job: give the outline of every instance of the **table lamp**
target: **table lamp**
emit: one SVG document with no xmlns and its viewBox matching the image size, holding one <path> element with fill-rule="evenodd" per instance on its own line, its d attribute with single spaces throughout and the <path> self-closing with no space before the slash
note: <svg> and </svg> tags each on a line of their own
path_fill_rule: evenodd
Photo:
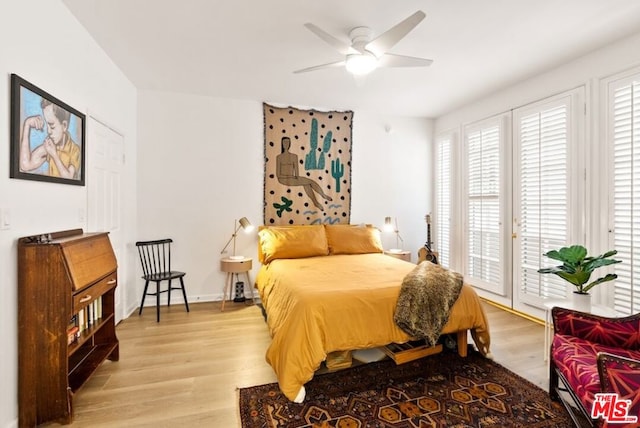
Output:
<svg viewBox="0 0 640 428">
<path fill-rule="evenodd" d="M 243 217 L 238 220 L 234 220 L 234 231 L 222 250 L 220 254 L 224 254 L 229 245 L 233 240 L 233 253 L 230 259 L 239 260 L 244 259 L 244 256 L 236 256 L 236 239 L 237 233 L 241 228 L 247 233 L 253 230 L 253 226 L 246 217 Z"/>
<path fill-rule="evenodd" d="M 384 231 L 389 232 L 394 232 L 396 235 L 396 248 L 388 250 L 391 252 L 401 252 L 402 250 L 400 243 L 404 241 L 403 240 L 399 234 L 399 232 L 397 224 L 397 219 L 396 217 L 395 224 L 395 228 L 391 218 L 392 217 L 385 217 L 385 220 Z"/>
</svg>

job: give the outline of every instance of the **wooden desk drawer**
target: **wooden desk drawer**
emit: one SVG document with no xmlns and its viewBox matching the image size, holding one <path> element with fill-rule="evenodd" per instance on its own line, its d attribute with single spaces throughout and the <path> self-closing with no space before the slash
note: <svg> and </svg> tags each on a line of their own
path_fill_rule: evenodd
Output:
<svg viewBox="0 0 640 428">
<path fill-rule="evenodd" d="M 87 306 L 97 298 L 101 296 L 111 289 L 117 287 L 117 280 L 116 273 L 114 272 L 96 283 L 73 294 L 73 313 L 76 313 Z"/>
<path fill-rule="evenodd" d="M 65 254 L 68 270 L 75 290 L 93 282 L 113 271 L 117 266 L 117 262 L 107 234 L 97 234 L 92 240 L 90 235 L 84 239 L 78 239 L 66 244 L 62 247 Z"/>
</svg>

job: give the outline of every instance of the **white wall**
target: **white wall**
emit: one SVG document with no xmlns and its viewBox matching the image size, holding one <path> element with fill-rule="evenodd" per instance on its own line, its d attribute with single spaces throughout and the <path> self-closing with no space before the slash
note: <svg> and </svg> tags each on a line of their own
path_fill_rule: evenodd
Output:
<svg viewBox="0 0 640 428">
<path fill-rule="evenodd" d="M 255 225 L 263 224 L 263 116 L 261 102 L 225 99 L 161 92 L 141 91 L 139 97 L 138 207 L 139 239 L 154 239 L 167 236 L 175 240 L 175 251 L 172 255 L 175 268 L 186 271 L 186 286 L 190 300 L 219 300 L 222 296 L 225 275 L 219 271 L 220 252 L 232 232 L 235 219 L 245 216 Z M 366 222 L 382 226 L 385 216 L 397 216 L 406 248 L 415 254 L 426 238 L 426 226 L 423 219 L 430 202 L 429 168 L 432 127 L 429 120 L 404 118 L 382 118 L 365 112 L 355 111 L 353 124 L 352 223 Z M 257 271 L 257 236 L 238 233 L 236 253 L 254 257 L 253 280 Z M 386 247 L 396 246 L 394 236 L 386 236 L 384 242 Z M 390 132 L 385 132 L 385 124 L 390 126 Z M 139 280 L 138 288 L 140 293 L 143 285 Z"/>
<path fill-rule="evenodd" d="M 494 93 L 436 119 L 435 128 L 436 133 L 457 127 L 462 124 L 473 122 L 547 97 L 582 85 L 589 84 L 594 80 L 622 71 L 640 63 L 640 50 L 637 46 L 640 42 L 640 33 L 622 40 L 544 73 L 500 91 Z"/>
<path fill-rule="evenodd" d="M 353 147 L 352 199 L 352 223 L 372 223 L 382 228 L 386 216 L 397 218 L 400 234 L 404 241 L 404 249 L 412 252 L 412 260 L 416 262 L 418 249 L 422 247 L 427 237 L 425 215 L 431 211 L 433 170 L 429 167 L 432 163 L 432 147 L 433 121 L 421 118 L 381 117 L 369 112 L 356 112 L 354 114 Z M 395 234 L 383 235 L 384 248 L 396 248 Z"/>
<path fill-rule="evenodd" d="M 90 112 L 125 134 L 128 165 L 125 174 L 128 188 L 125 197 L 128 202 L 135 200 L 136 110 L 136 90 L 90 37 L 60 1 L 42 0 L 0 1 L 0 76 L 3 82 L 0 89 L 0 211 L 9 214 L 11 227 L 0 231 L 0 344 L 0 384 L 4 385 L 0 392 L 0 427 L 17 426 L 17 272 L 16 241 L 18 237 L 39 233 L 80 227 L 86 229 L 86 220 L 81 220 L 79 212 L 87 209 L 87 187 L 21 180 L 9 178 L 10 74 L 15 73 L 85 114 Z M 128 238 L 135 227 L 135 205 L 130 203 L 125 215 L 125 230 Z M 120 284 L 126 284 L 129 274 L 125 273 Z"/>
</svg>

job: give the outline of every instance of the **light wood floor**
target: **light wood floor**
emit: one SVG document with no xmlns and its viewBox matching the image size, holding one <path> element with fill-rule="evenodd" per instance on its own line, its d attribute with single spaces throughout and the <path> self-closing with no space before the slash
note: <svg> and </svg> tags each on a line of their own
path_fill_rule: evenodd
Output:
<svg viewBox="0 0 640 428">
<path fill-rule="evenodd" d="M 119 324 L 117 331 L 120 342 L 120 362 L 105 362 L 74 398 L 75 419 L 71 427 L 175 427 L 179 426 L 202 427 L 239 427 L 237 388 L 273 382 L 277 379 L 264 357 L 270 338 L 259 307 L 230 302 L 225 305 L 225 312 L 220 312 L 220 302 L 190 304 L 191 312 L 187 314 L 181 304 L 162 309 L 160 324 L 155 321 L 155 308 L 146 308 L 141 317 L 135 314 Z M 490 325 L 491 349 L 496 361 L 546 390 L 547 386 L 547 366 L 543 358 L 544 326 L 484 303 Z"/>
</svg>

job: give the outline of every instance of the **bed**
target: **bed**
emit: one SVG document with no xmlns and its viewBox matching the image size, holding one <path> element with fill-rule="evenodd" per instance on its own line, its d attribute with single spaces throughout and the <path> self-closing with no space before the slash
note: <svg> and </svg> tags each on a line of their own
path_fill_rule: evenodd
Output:
<svg viewBox="0 0 640 428">
<path fill-rule="evenodd" d="M 392 343 L 404 343 L 415 339 L 398 327 L 393 319 L 402 279 L 417 265 L 383 254 L 379 230 L 369 226 L 329 225 L 262 227 L 259 233 L 258 257 L 262 265 L 256 278 L 256 284 L 265 312 L 272 341 L 266 353 L 266 359 L 276 373 L 281 391 L 293 402 L 302 402 L 306 394 L 304 384 L 309 381 L 330 353 L 378 347 Z M 486 356 L 489 352 L 490 339 L 488 324 L 478 296 L 470 286 L 464 284 L 442 330 L 442 334 L 457 333 L 460 353 L 466 352 L 466 337 L 469 330 L 479 351 Z"/>
</svg>

